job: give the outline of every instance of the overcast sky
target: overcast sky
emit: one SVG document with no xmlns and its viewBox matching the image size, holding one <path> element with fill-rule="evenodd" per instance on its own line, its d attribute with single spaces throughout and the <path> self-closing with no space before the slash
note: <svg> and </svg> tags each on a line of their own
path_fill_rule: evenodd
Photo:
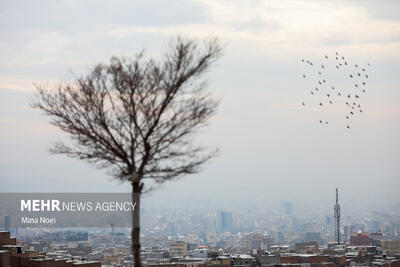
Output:
<svg viewBox="0 0 400 267">
<path fill-rule="evenodd" d="M 217 36 L 226 44 L 225 55 L 209 73 L 210 91 L 222 100 L 218 113 L 198 140 L 213 147 L 219 147 L 222 153 L 198 175 L 188 176 L 148 195 L 145 201 L 208 201 L 212 203 L 244 203 L 262 205 L 284 201 L 296 201 L 310 206 L 334 201 L 334 187 L 339 187 L 344 201 L 368 205 L 399 204 L 400 178 L 400 0 L 384 1 L 374 0 L 352 1 L 295 0 L 291 1 L 221 0 L 185 1 L 181 0 L 109 1 L 96 0 L 78 1 L 67 0 L 29 1 L 13 1 L 1 0 L 0 8 L 0 191 L 5 192 L 110 192 L 130 191 L 129 186 L 113 180 L 103 171 L 63 156 L 49 155 L 47 150 L 53 142 L 63 138 L 61 132 L 49 125 L 46 117 L 37 110 L 33 110 L 27 105 L 34 92 L 33 83 L 52 83 L 70 78 L 70 73 L 83 74 L 96 63 L 105 62 L 113 55 L 131 56 L 143 49 L 155 57 L 164 52 L 169 39 L 178 34 L 198 38 Z M 370 61 L 368 92 L 363 99 L 364 112 L 352 125 L 351 131 L 344 128 L 342 116 L 334 110 L 328 114 L 331 123 L 326 127 L 319 126 L 320 112 L 305 109 L 299 104 L 306 99 L 309 85 L 301 77 L 305 67 L 299 60 L 306 57 L 318 63 L 325 54 L 333 55 L 337 51 L 350 61 L 364 64 Z"/>
</svg>

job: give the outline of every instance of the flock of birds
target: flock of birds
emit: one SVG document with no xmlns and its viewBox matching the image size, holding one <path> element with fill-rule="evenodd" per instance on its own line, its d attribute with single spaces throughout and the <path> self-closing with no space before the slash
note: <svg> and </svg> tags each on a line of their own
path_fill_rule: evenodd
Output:
<svg viewBox="0 0 400 267">
<path fill-rule="evenodd" d="M 370 63 L 368 63 L 363 66 L 348 62 L 344 56 L 336 52 L 332 59 L 327 55 L 324 56 L 322 63 L 318 64 L 306 59 L 301 59 L 301 62 L 305 64 L 309 69 L 306 71 L 311 74 L 302 74 L 302 78 L 313 80 L 315 83 L 307 94 L 313 98 L 310 102 L 303 102 L 300 104 L 304 107 L 316 105 L 323 110 L 328 106 L 337 104 L 345 110 L 343 118 L 347 129 L 350 129 L 351 121 L 355 116 L 363 113 L 363 107 L 360 101 L 365 93 L 367 92 L 366 87 L 369 76 L 368 73 L 368 68 L 370 67 Z M 336 86 L 333 80 L 329 81 L 325 74 L 326 74 L 328 70 L 337 72 L 345 76 L 346 86 Z M 328 120 L 319 119 L 319 124 L 329 124 Z"/>
</svg>

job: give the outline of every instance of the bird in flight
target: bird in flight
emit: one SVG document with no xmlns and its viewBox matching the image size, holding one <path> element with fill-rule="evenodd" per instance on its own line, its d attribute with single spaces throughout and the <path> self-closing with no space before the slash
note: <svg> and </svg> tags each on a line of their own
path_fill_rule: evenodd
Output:
<svg viewBox="0 0 400 267">
<path fill-rule="evenodd" d="M 315 112 L 329 112 L 330 108 L 335 108 L 335 112 L 342 108 L 343 114 L 340 118 L 345 121 L 361 116 L 365 108 L 362 109 L 360 104 L 366 95 L 366 81 L 369 77 L 369 69 L 370 63 L 364 64 L 359 64 L 351 60 L 350 57 L 346 57 L 337 51 L 334 55 L 325 54 L 320 61 L 306 58 L 301 58 L 301 62 L 307 62 L 306 68 L 309 69 L 302 76 L 304 81 L 310 82 L 311 87 L 316 89 L 309 92 L 315 100 L 311 101 L 299 101 L 304 108 L 318 106 L 322 107 Z M 326 119 L 320 117 L 320 124 L 329 124 Z M 329 88 L 337 91 L 337 94 L 328 92 Z M 311 68 L 314 64 L 321 67 L 315 69 Z M 346 123 L 343 125 L 350 129 L 350 124 Z M 337 59 L 332 61 L 326 60 L 331 57 Z M 346 109 L 341 106 L 345 101 Z M 336 98 L 343 96 L 345 98 Z M 340 92 L 338 88 L 340 86 Z"/>
</svg>

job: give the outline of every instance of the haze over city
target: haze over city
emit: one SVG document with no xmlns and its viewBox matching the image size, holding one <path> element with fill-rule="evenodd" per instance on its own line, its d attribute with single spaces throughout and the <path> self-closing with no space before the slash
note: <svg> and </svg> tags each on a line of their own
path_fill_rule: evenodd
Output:
<svg viewBox="0 0 400 267">
<path fill-rule="evenodd" d="M 224 55 L 207 75 L 210 93 L 222 100 L 218 111 L 207 128 L 203 128 L 198 142 L 220 149 L 220 155 L 204 166 L 202 172 L 167 184 L 145 197 L 143 206 L 161 203 L 181 203 L 175 207 L 200 205 L 211 207 L 230 205 L 276 207 L 283 201 L 292 201 L 295 206 L 332 209 L 335 187 L 339 188 L 343 212 L 350 206 L 360 208 L 399 205 L 400 171 L 399 157 L 400 81 L 400 3 L 396 1 L 303 1 L 189 1 L 176 0 L 172 1 L 87 1 L 83 2 L 55 1 L 1 1 L 0 6 L 1 41 L 0 68 L 0 192 L 129 192 L 131 186 L 112 179 L 107 173 L 66 157 L 50 155 L 47 150 L 54 141 L 67 139 L 62 133 L 48 123 L 48 119 L 39 111 L 28 107 L 35 90 L 33 83 L 50 84 L 84 74 L 96 63 L 108 61 L 111 56 L 132 56 L 144 49 L 150 55 L 157 57 L 164 52 L 170 39 L 178 34 L 195 38 L 218 37 L 225 46 Z M 333 55 L 337 51 L 358 64 L 371 63 L 368 93 L 364 99 L 364 113 L 352 126 L 351 131 L 345 129 L 333 111 L 330 127 L 320 127 L 318 113 L 304 111 L 301 105 L 304 93 L 310 85 L 301 80 L 304 69 L 300 59 L 320 60 L 325 54 Z"/>
</svg>

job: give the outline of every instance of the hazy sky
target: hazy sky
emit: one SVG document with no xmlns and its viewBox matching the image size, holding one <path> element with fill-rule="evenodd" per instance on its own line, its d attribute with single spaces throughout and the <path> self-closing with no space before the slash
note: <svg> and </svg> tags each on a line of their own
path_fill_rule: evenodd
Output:
<svg viewBox="0 0 400 267">
<path fill-rule="evenodd" d="M 83 74 L 96 63 L 106 61 L 113 55 L 131 56 L 144 48 L 151 55 L 156 56 L 163 52 L 169 39 L 179 34 L 197 38 L 217 36 L 227 45 L 224 56 L 208 75 L 212 92 L 222 100 L 218 113 L 198 140 L 213 147 L 221 148 L 221 155 L 206 166 L 201 174 L 186 177 L 150 194 L 145 201 L 203 201 L 207 203 L 242 203 L 264 205 L 288 200 L 301 202 L 311 206 L 333 202 L 335 186 L 340 188 L 342 198 L 349 203 L 370 204 L 399 203 L 400 199 L 400 52 L 400 1 L 378 0 L 348 1 L 300 0 L 287 1 L 225 0 L 185 1 L 181 0 L 107 1 L 98 0 L 76 1 L 69 0 L 29 1 L 13 1 L 1 0 L 0 8 L 0 190 L 4 192 L 41 192 L 45 191 L 66 192 L 116 192 L 130 190 L 129 186 L 113 180 L 103 171 L 63 156 L 56 156 L 46 153 L 51 143 L 63 138 L 62 133 L 48 124 L 48 118 L 27 105 L 34 91 L 33 83 L 51 83 L 71 77 L 69 73 Z M 368 93 L 364 99 L 364 114 L 354 122 L 350 131 L 344 128 L 334 109 L 330 116 L 332 123 L 327 127 L 319 126 L 320 113 L 304 110 L 301 105 L 309 86 L 301 77 L 305 67 L 300 62 L 301 57 L 318 61 L 326 54 L 332 55 L 337 50 L 352 62 L 371 63 Z"/>
</svg>

